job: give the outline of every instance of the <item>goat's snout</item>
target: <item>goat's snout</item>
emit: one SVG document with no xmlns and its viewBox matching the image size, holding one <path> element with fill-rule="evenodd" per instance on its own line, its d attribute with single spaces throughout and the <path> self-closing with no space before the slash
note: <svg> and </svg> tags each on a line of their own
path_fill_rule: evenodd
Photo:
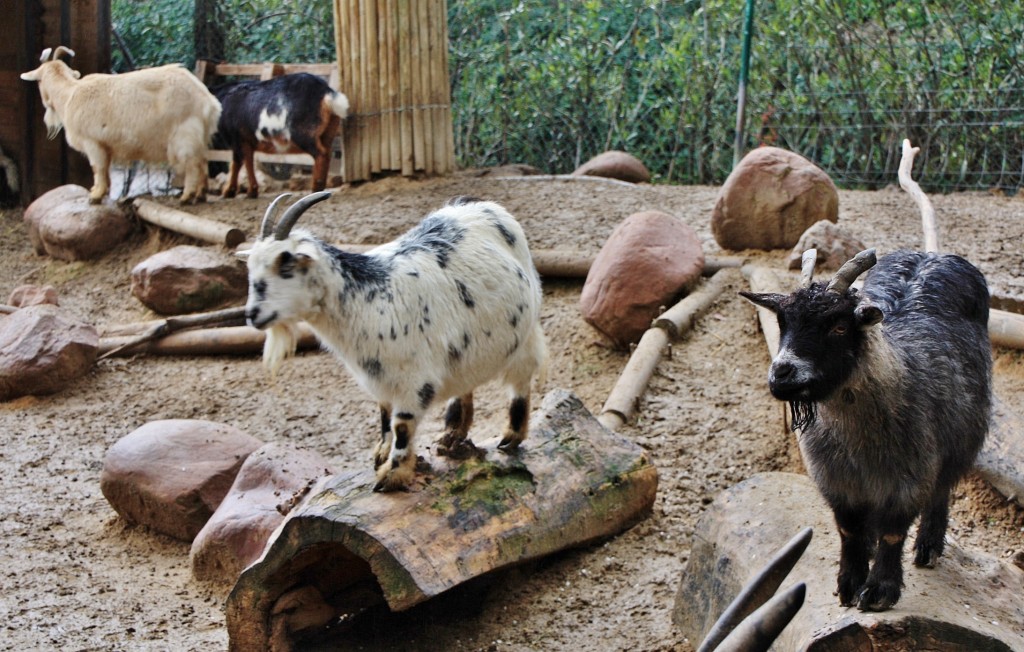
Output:
<svg viewBox="0 0 1024 652">
<path fill-rule="evenodd" d="M 250 326 L 261 330 L 267 327 L 276 316 L 276 312 L 269 315 L 261 314 L 260 307 L 257 305 L 246 308 L 246 316 L 247 324 Z"/>
<path fill-rule="evenodd" d="M 781 400 L 794 400 L 806 398 L 811 377 L 805 365 L 793 359 L 780 357 L 774 361 L 770 367 L 768 377 L 769 388 L 773 396 Z"/>
</svg>

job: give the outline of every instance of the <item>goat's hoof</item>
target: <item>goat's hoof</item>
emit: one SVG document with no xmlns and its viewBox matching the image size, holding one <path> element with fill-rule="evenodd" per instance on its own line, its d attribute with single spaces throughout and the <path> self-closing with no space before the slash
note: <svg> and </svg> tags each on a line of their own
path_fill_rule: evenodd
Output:
<svg viewBox="0 0 1024 652">
<path fill-rule="evenodd" d="M 395 461 L 387 462 L 377 468 L 377 481 L 372 489 L 376 492 L 388 492 L 398 490 L 407 490 L 415 475 L 415 459 L 410 456 L 401 462 Z"/>
<path fill-rule="evenodd" d="M 918 544 L 915 548 L 915 554 L 914 565 L 918 567 L 935 568 L 942 551 L 929 545 Z"/>
<path fill-rule="evenodd" d="M 463 460 L 473 457 L 481 458 L 486 454 L 471 441 L 467 439 L 456 439 L 452 442 L 447 441 L 447 437 L 439 442 L 437 450 L 438 454 L 452 459 Z"/>
<path fill-rule="evenodd" d="M 498 449 L 504 452 L 509 453 L 513 452 L 518 449 L 522 441 L 522 439 L 506 436 L 501 440 L 497 446 Z"/>
<path fill-rule="evenodd" d="M 884 581 L 877 584 L 867 584 L 860 593 L 857 606 L 862 611 L 869 611 L 873 612 L 889 610 L 898 600 L 901 592 L 899 587 L 896 583 L 888 581 Z"/>
</svg>

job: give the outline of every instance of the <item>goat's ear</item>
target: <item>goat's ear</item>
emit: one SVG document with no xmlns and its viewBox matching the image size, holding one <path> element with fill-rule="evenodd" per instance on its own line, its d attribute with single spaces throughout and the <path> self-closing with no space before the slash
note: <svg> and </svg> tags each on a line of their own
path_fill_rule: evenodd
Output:
<svg viewBox="0 0 1024 652">
<path fill-rule="evenodd" d="M 867 328 L 881 322 L 883 318 L 883 313 L 876 305 L 867 302 L 859 304 L 855 311 L 855 318 L 860 328 Z"/>
<path fill-rule="evenodd" d="M 77 70 L 72 69 L 71 72 L 75 79 L 80 79 L 81 77 L 81 72 Z"/>
<path fill-rule="evenodd" d="M 38 67 L 37 69 L 23 73 L 20 76 L 21 79 L 27 81 L 38 81 L 40 78 L 40 70 Z"/>
<path fill-rule="evenodd" d="M 771 310 L 773 312 L 778 313 L 780 308 L 780 303 L 785 295 L 774 293 L 756 293 L 741 291 L 738 293 L 744 298 L 758 306 Z"/>
<path fill-rule="evenodd" d="M 234 252 L 235 256 L 242 260 L 248 260 L 252 250 L 241 250 Z"/>
</svg>

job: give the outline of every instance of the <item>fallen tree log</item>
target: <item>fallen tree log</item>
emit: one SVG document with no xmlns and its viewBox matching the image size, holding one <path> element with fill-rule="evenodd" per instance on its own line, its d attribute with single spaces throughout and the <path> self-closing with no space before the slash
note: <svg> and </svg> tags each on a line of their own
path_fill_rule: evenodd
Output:
<svg viewBox="0 0 1024 652">
<path fill-rule="evenodd" d="M 165 355 L 212 355 L 253 354 L 261 352 L 265 338 L 265 332 L 249 326 L 237 326 L 233 327 L 211 328 L 181 331 L 156 340 L 140 342 L 138 336 L 117 336 L 100 338 L 99 354 L 104 357 L 136 355 L 142 353 Z M 304 323 L 299 323 L 299 344 L 300 349 L 317 348 L 319 343 L 313 331 Z"/>
<path fill-rule="evenodd" d="M 978 551 L 965 549 L 950 541 L 935 568 L 908 567 L 904 577 L 906 587 L 896 608 L 882 612 L 865 612 L 841 606 L 835 593 L 839 535 L 829 509 L 807 476 L 787 473 L 760 473 L 722 492 L 702 515 L 694 531 L 690 556 L 680 582 L 672 620 L 689 640 L 700 640 L 762 564 L 781 544 L 803 528 L 810 527 L 816 532 L 805 553 L 797 561 L 782 584 L 784 588 L 800 582 L 807 583 L 804 605 L 777 639 L 773 649 L 848 652 L 863 650 L 929 650 L 940 652 L 967 650 L 1024 650 L 1024 602 L 1019 598 L 1024 588 L 1024 575 L 1015 566 Z"/>
<path fill-rule="evenodd" d="M 496 440 L 484 443 L 479 455 L 462 461 L 437 456 L 430 450 L 424 450 L 412 491 L 381 494 L 371 491 L 375 477 L 371 469 L 332 477 L 297 506 L 269 543 L 261 559 L 243 571 L 225 604 L 231 651 L 289 649 L 330 622 L 351 618 L 381 599 L 394 611 L 401 611 L 486 573 L 619 533 L 646 517 L 654 504 L 658 476 L 646 452 L 636 444 L 601 427 L 573 394 L 557 389 L 545 397 L 541 410 L 532 420 L 530 436 L 514 456 L 495 451 Z"/>
<path fill-rule="evenodd" d="M 102 346 L 98 359 L 112 356 L 122 352 L 130 353 L 140 345 L 162 338 L 179 331 L 206 326 L 238 326 L 245 323 L 245 307 L 236 307 L 210 312 L 170 317 L 136 326 L 142 326 L 138 331 L 121 333 L 128 338 L 124 343 L 116 347 L 103 351 Z"/>
<path fill-rule="evenodd" d="M 237 228 L 195 215 L 148 200 L 136 198 L 132 202 L 133 210 L 138 217 L 157 226 L 207 242 L 223 245 L 229 249 L 233 249 L 245 240 L 245 233 Z"/>
<path fill-rule="evenodd" d="M 532 249 L 531 254 L 536 268 L 541 276 L 556 278 L 586 278 L 597 254 L 564 249 Z M 702 275 L 708 277 L 723 269 L 740 267 L 745 262 L 743 258 L 732 256 L 706 256 Z M 333 245 L 348 253 L 365 253 L 381 245 L 378 244 L 364 244 L 337 243 Z M 248 243 L 239 248 L 243 250 L 252 244 Z"/>
</svg>

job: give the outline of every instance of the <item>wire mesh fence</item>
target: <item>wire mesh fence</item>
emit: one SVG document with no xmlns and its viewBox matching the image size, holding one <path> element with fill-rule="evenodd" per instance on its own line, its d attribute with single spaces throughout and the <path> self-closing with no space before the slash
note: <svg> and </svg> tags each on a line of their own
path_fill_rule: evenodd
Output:
<svg viewBox="0 0 1024 652">
<path fill-rule="evenodd" d="M 627 0 L 615 3 L 532 0 L 449 0 L 449 60 L 456 156 L 463 167 L 525 162 L 551 173 L 568 172 L 607 148 L 627 150 L 643 160 L 657 181 L 690 184 L 722 184 L 733 165 L 743 3 L 732 0 Z M 956 3 L 910 0 L 776 0 L 756 8 L 743 150 L 767 143 L 790 149 L 817 163 L 842 187 L 875 188 L 894 182 L 904 137 L 921 147 L 915 174 L 929 191 L 994 188 L 1015 193 L 1024 182 L 1024 4 L 1014 0 Z M 198 0 L 194 2 L 113 0 L 116 66 L 149 65 L 178 61 L 190 66 L 199 57 L 239 62 L 321 62 L 335 60 L 331 0 Z"/>
</svg>

